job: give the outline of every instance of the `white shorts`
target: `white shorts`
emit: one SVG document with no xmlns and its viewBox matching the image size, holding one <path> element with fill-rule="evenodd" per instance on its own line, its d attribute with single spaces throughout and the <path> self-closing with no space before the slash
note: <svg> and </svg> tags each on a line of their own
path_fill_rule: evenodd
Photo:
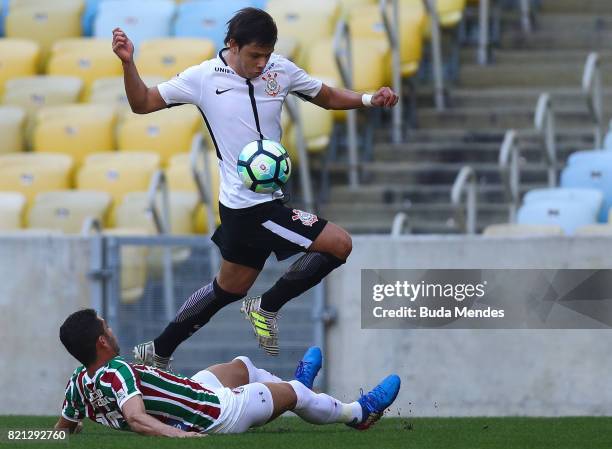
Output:
<svg viewBox="0 0 612 449">
<path fill-rule="evenodd" d="M 212 427 L 207 430 L 211 433 L 245 433 L 249 428 L 264 425 L 271 417 L 273 413 L 273 402 L 270 390 L 263 383 L 253 383 L 233 389 L 224 387 L 214 374 L 207 370 L 203 370 L 193 375 L 192 379 L 215 392 L 219 398 L 221 407 L 221 414 Z"/>
</svg>

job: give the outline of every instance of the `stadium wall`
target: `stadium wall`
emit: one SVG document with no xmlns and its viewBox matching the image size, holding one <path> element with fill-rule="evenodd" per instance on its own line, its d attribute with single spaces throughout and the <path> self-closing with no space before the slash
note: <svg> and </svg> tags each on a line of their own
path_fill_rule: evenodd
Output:
<svg viewBox="0 0 612 449">
<path fill-rule="evenodd" d="M 2 343 L 0 347 L 1 360 L 0 383 L 3 387 L 0 404 L 0 414 L 49 415 L 58 415 L 64 396 L 64 389 L 68 378 L 76 366 L 74 359 L 65 351 L 59 340 L 59 327 L 68 314 L 79 308 L 89 306 L 89 288 L 86 276 L 90 265 L 90 246 L 88 238 L 70 237 L 0 237 L 0 312 Z"/>
<path fill-rule="evenodd" d="M 354 238 L 354 251 L 346 265 L 332 274 L 327 285 L 327 302 L 338 310 L 338 321 L 328 329 L 326 353 L 330 393 L 344 399 L 354 398 L 360 387 L 369 388 L 388 373 L 395 372 L 402 376 L 403 386 L 396 404 L 402 416 L 537 416 L 612 415 L 612 358 L 610 354 L 612 330 L 376 330 L 360 329 L 360 268 L 411 268 L 420 269 L 447 268 L 611 268 L 610 238 L 517 238 L 497 239 L 477 237 L 404 237 L 397 239 L 373 236 Z"/>
<path fill-rule="evenodd" d="M 354 250 L 347 264 L 332 274 L 327 284 L 329 303 L 337 308 L 339 318 L 328 330 L 325 362 L 330 393 L 347 400 L 354 399 L 360 387 L 369 388 L 390 371 L 402 375 L 403 385 L 397 404 L 401 416 L 434 416 L 515 415 L 538 416 L 576 415 L 612 415 L 612 358 L 608 356 L 612 332 L 605 330 L 362 330 L 360 324 L 360 268 L 607 268 L 612 266 L 609 238 L 583 238 L 493 239 L 457 237 L 404 237 L 395 240 L 381 237 L 354 237 Z M 63 349 L 58 339 L 58 327 L 68 314 L 78 308 L 90 306 L 88 274 L 91 254 L 89 238 L 77 237 L 1 237 L 0 242 L 0 318 L 2 333 L 0 382 L 5 386 L 0 403 L 0 414 L 57 415 L 66 381 L 76 364 Z"/>
</svg>

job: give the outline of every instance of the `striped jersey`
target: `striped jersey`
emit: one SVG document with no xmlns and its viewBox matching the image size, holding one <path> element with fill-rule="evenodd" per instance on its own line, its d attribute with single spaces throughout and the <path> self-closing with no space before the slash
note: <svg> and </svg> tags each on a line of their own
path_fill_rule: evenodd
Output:
<svg viewBox="0 0 612 449">
<path fill-rule="evenodd" d="M 259 139 L 269 139 L 280 143 L 282 137 L 281 116 L 282 107 L 286 97 L 291 94 L 305 100 L 315 98 L 322 88 L 322 81 L 314 78 L 286 58 L 277 54 L 272 54 L 262 74 L 256 78 L 246 79 L 237 74 L 227 63 L 223 48 L 215 58 L 189 68 L 172 79 L 157 86 L 159 92 L 168 107 L 186 103 L 196 105 L 202 114 L 214 144 L 219 162 L 220 180 L 219 201 L 225 206 L 232 209 L 240 209 L 249 207 L 278 198 L 279 192 L 272 194 L 255 193 L 245 187 L 237 171 L 238 156 L 246 144 Z"/>
<path fill-rule="evenodd" d="M 84 366 L 76 368 L 67 385 L 62 410 L 62 416 L 71 421 L 78 421 L 87 418 L 109 427 L 122 430 L 130 430 L 121 408 L 126 401 L 136 395 L 141 395 L 145 406 L 146 412 L 164 423 L 187 431 L 204 432 L 215 424 L 221 413 L 221 406 L 219 398 L 215 392 L 186 377 L 143 365 L 130 364 L 117 356 L 101 367 L 90 377 Z"/>
</svg>

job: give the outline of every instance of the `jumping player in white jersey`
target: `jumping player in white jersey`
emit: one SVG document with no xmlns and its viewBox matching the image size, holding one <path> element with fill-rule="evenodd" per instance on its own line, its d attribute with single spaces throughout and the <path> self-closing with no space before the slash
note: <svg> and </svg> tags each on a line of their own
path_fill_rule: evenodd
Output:
<svg viewBox="0 0 612 449">
<path fill-rule="evenodd" d="M 395 399 L 400 387 L 400 378 L 395 375 L 388 376 L 368 394 L 351 403 L 343 403 L 325 394 L 312 392 L 312 383 L 321 365 L 321 351 L 312 347 L 299 363 L 295 380 L 285 382 L 265 370 L 255 367 L 248 357 L 239 357 L 228 363 L 215 365 L 199 372 L 190 378 L 149 366 L 129 364 L 120 357 L 117 340 L 104 320 L 99 317 L 93 309 L 84 309 L 70 315 L 60 328 L 60 340 L 66 348 L 82 365 L 76 369 L 67 384 L 61 415 L 55 427 L 77 432 L 81 430 L 81 421 L 85 418 L 119 430 L 130 430 L 141 434 L 176 437 L 201 436 L 212 433 L 242 433 L 253 427 L 261 426 L 287 411 L 292 411 L 304 420 L 313 424 L 344 423 L 359 430 L 365 430 L 374 424 Z"/>
<path fill-rule="evenodd" d="M 281 140 L 281 108 L 287 95 L 292 94 L 326 109 L 338 110 L 365 107 L 393 107 L 398 101 L 397 95 L 387 86 L 370 95 L 330 87 L 310 76 L 288 59 L 273 53 L 277 37 L 277 28 L 271 16 L 260 9 L 246 8 L 237 12 L 229 22 L 225 45 L 216 57 L 186 70 L 174 78 L 155 87 L 147 88 L 139 75 L 133 58 L 134 46 L 121 28 L 113 30 L 113 49 L 123 64 L 125 87 L 130 106 L 135 113 L 144 114 L 180 104 L 194 104 L 200 109 L 213 141 L 219 162 L 221 186 L 219 195 L 221 224 L 212 238 L 220 249 L 222 257 L 221 267 L 215 279 L 197 291 L 185 302 L 174 319 L 154 341 L 141 344 L 134 349 L 136 359 L 148 365 L 167 368 L 172 354 L 178 345 L 206 323 L 221 308 L 245 297 L 272 251 L 280 261 L 300 252 L 305 252 L 274 285 L 262 295 L 244 300 L 242 310 L 250 321 L 260 346 L 270 355 L 279 354 L 277 312 L 287 302 L 316 285 L 334 269 L 344 264 L 352 249 L 351 237 L 344 229 L 316 215 L 287 207 L 276 195 L 254 193 L 245 187 L 239 177 L 236 169 L 238 154 L 247 143 L 260 139 Z"/>
</svg>

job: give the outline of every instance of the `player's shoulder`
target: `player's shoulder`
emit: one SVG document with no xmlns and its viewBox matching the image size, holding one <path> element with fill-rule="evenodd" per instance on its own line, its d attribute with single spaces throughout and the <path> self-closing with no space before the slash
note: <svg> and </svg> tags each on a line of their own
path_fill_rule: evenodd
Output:
<svg viewBox="0 0 612 449">
<path fill-rule="evenodd" d="M 272 53 L 268 62 L 268 68 L 272 69 L 274 68 L 278 69 L 279 68 L 283 68 L 295 66 L 293 62 L 286 57 L 280 54 Z"/>
<path fill-rule="evenodd" d="M 70 377 L 70 379 L 72 382 L 76 382 L 79 376 L 80 375 L 86 371 L 86 368 L 82 365 L 75 369 Z"/>
<path fill-rule="evenodd" d="M 117 356 L 107 362 L 106 366 L 107 370 L 117 370 L 122 371 L 127 370 L 132 371 L 133 369 L 131 365 L 121 357 Z"/>
</svg>

